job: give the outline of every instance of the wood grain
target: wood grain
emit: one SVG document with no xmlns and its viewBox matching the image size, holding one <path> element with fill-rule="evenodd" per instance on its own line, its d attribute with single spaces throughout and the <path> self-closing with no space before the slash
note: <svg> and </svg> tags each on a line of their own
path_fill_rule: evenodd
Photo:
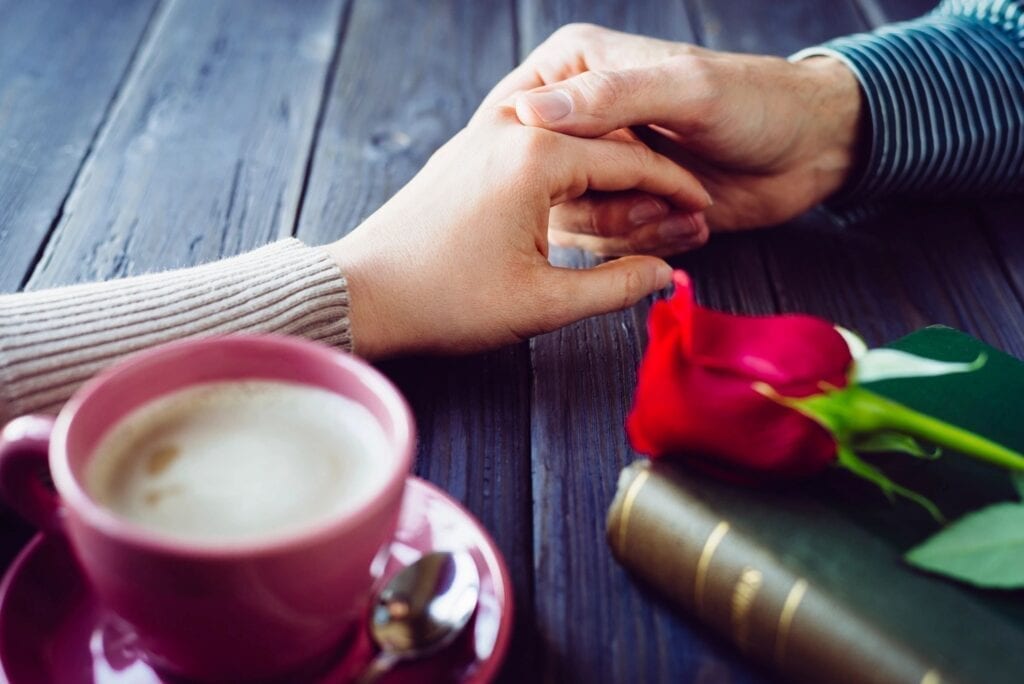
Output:
<svg viewBox="0 0 1024 684">
<path fill-rule="evenodd" d="M 1002 268 L 1002 273 L 1009 282 L 1018 301 L 1024 301 L 1024 218 L 1024 198 L 1004 198 L 979 203 L 976 216 L 985 229 L 991 245 Z M 1020 358 L 1024 358 L 1024 353 L 1021 349 L 1024 340 L 1012 337 L 1012 331 L 1007 331 L 1007 348 Z M 985 309 L 995 308 L 998 304 L 986 302 L 983 306 L 976 302 L 972 305 Z"/>
<path fill-rule="evenodd" d="M 462 126 L 491 85 L 557 27 L 575 20 L 723 49 L 784 55 L 829 37 L 919 15 L 932 0 L 634 1 L 512 0 L 501 2 L 382 0 L 257 1 L 156 0 L 73 2 L 0 3 L 0 291 L 15 289 L 24 281 L 54 229 L 28 285 L 35 287 L 136 273 L 230 255 L 293 232 L 311 244 L 334 240 L 349 231 L 407 181 L 437 147 Z M 635 457 L 622 431 L 645 338 L 646 302 L 624 313 L 591 319 L 523 345 L 463 359 L 407 359 L 383 365 L 414 406 L 420 437 L 416 471 L 461 499 L 491 532 L 510 564 L 517 596 L 517 627 L 502 680 L 565 682 L 750 682 L 770 679 L 633 582 L 613 561 L 604 540 L 604 518 L 620 467 Z M 693 274 L 702 303 L 747 314 L 799 309 L 857 328 L 876 344 L 931 322 L 947 322 L 1024 357 L 1024 202 L 1006 201 L 944 206 L 908 204 L 861 225 L 845 227 L 819 210 L 777 229 L 714 238 L 707 248 L 671 260 Z M 9 558 L 28 532 L 4 519 L 0 563 Z M 554 250 L 554 262 L 575 269 L 598 263 L 577 251 Z"/>
<path fill-rule="evenodd" d="M 86 4 L 73 0 L 41 2 L 1 1 L 0 6 L 0 221 L 0 292 L 16 291 L 24 281 L 55 220 L 132 59 L 157 0 L 122 1 L 103 0 Z"/>
<path fill-rule="evenodd" d="M 869 25 L 876 26 L 887 23 L 903 21 L 919 17 L 934 9 L 939 4 L 939 0 L 855 0 L 866 20 Z"/>
<path fill-rule="evenodd" d="M 467 122 L 484 95 L 516 63 L 511 9 L 502 5 L 459 2 L 452 0 L 424 3 L 397 0 L 359 0 L 352 9 L 316 150 L 297 235 L 311 242 L 327 242 L 346 234 L 383 203 L 422 167 L 431 154 Z"/>
<path fill-rule="evenodd" d="M 359 0 L 353 5 L 311 169 L 297 235 L 309 243 L 329 242 L 348 232 L 399 189 L 445 141 L 463 126 L 485 94 L 515 63 L 513 10 L 510 5 L 448 1 L 423 3 L 394 0 Z M 465 504 L 490 531 L 509 564 L 516 596 L 516 631 L 502 679 L 516 683 L 536 676 L 529 449 L 529 356 L 525 344 L 490 353 L 461 359 L 408 359 L 381 366 L 408 397 L 415 414 L 420 435 L 416 472 L 444 488 Z"/>
<path fill-rule="evenodd" d="M 642 304 L 626 312 L 590 319 L 532 341 L 533 382 L 531 423 L 534 509 L 533 515 L 537 624 L 541 641 L 541 663 L 544 682 L 565 682 L 752 681 L 752 677 L 734 664 L 736 656 L 661 605 L 657 599 L 644 594 L 613 561 L 604 538 L 604 521 L 620 468 L 637 456 L 628 445 L 622 428 L 635 385 L 635 373 L 641 352 L 647 306 Z M 527 0 L 519 3 L 519 29 L 523 56 L 562 24 L 583 21 L 675 40 L 691 40 L 693 35 L 681 3 L 583 2 L 544 2 Z M 771 297 L 731 297 L 742 290 L 728 288 L 738 281 L 730 247 L 747 248 L 731 240 L 725 248 L 713 248 L 687 262 L 700 285 L 721 274 L 723 287 L 713 295 L 727 308 L 771 310 Z M 598 261 L 575 250 L 554 249 L 551 261 L 562 266 L 584 269 Z M 713 291 L 702 287 L 702 297 Z"/>
<path fill-rule="evenodd" d="M 856 6 L 849 0 L 831 0 L 827 2 L 796 0 L 751 3 L 738 0 L 686 0 L 695 17 L 699 17 L 700 43 L 714 49 L 761 54 L 789 55 L 800 49 L 849 32 L 849 27 L 862 25 Z"/>
<path fill-rule="evenodd" d="M 47 249 L 28 286 L 32 288 L 106 278 L 195 263 L 240 252 L 291 234 L 325 79 L 334 50 L 343 0 L 316 0 L 301 3 L 273 0 L 246 3 L 171 0 L 160 12 L 104 128 L 82 170 Z"/>
</svg>

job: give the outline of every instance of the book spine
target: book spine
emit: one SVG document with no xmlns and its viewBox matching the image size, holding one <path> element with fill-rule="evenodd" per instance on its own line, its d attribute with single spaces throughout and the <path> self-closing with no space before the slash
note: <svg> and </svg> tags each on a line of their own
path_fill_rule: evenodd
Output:
<svg viewBox="0 0 1024 684">
<path fill-rule="evenodd" d="M 914 654 L 835 601 L 722 518 L 680 484 L 645 461 L 638 461 L 623 470 L 607 522 L 607 539 L 618 561 L 685 611 L 731 640 L 745 655 L 761 661 L 789 679 L 803 682 L 848 684 L 947 684 L 951 681 Z"/>
</svg>

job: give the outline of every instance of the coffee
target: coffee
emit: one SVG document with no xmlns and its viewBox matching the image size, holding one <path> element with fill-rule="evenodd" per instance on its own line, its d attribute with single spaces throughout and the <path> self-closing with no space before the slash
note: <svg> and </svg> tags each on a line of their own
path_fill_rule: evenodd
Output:
<svg viewBox="0 0 1024 684">
<path fill-rule="evenodd" d="M 85 486 L 95 501 L 136 524 L 174 536 L 199 541 L 245 541 L 297 529 L 365 503 L 378 494 L 390 470 L 388 445 L 382 429 L 368 409 L 356 402 L 320 388 L 275 381 L 243 381 L 202 384 L 158 398 L 134 410 L 109 430 L 95 450 L 86 471 Z"/>
</svg>

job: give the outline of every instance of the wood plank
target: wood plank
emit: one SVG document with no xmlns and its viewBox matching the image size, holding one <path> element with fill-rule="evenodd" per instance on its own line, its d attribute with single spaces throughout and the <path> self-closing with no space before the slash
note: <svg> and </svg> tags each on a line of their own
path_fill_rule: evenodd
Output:
<svg viewBox="0 0 1024 684">
<path fill-rule="evenodd" d="M 699 17 L 700 43 L 713 49 L 762 54 L 789 55 L 804 47 L 848 32 L 848 27 L 861 25 L 861 18 L 851 0 L 833 0 L 829 2 L 809 2 L 798 0 L 785 0 L 781 2 L 744 2 L 737 0 L 687 0 L 695 17 Z"/>
<path fill-rule="evenodd" d="M 534 507 L 535 575 L 538 626 L 542 641 L 541 661 L 545 681 L 616 682 L 690 681 L 710 676 L 716 681 L 755 681 L 733 652 L 638 588 L 611 557 L 604 539 L 604 521 L 621 467 L 637 457 L 627 443 L 622 426 L 631 401 L 642 344 L 647 305 L 626 312 L 588 320 L 532 341 L 533 380 L 532 447 Z M 583 21 L 675 40 L 693 39 L 686 15 L 681 3 L 650 3 L 523 0 L 519 5 L 522 56 L 558 27 L 568 22 Z M 703 297 L 730 309 L 771 311 L 773 305 L 768 287 L 758 290 L 757 269 L 749 287 L 742 287 L 748 247 L 736 240 L 723 240 L 681 262 L 693 271 Z M 555 249 L 551 261 L 564 266 L 587 267 L 598 261 L 575 250 Z M 720 287 L 709 286 L 717 278 Z"/>
<path fill-rule="evenodd" d="M 538 675 L 537 640 L 534 605 L 529 444 L 529 355 L 525 344 L 489 353 L 450 359 L 409 358 L 381 364 L 379 368 L 391 378 L 407 398 L 416 418 L 419 440 L 414 472 L 443 488 L 467 507 L 484 525 L 503 554 L 512 576 L 515 605 L 515 624 L 510 647 L 499 681 L 513 683 L 529 681 Z"/>
<path fill-rule="evenodd" d="M 876 26 L 886 23 L 910 20 L 921 16 L 931 11 L 939 4 L 938 0 L 855 0 L 869 25 Z"/>
<path fill-rule="evenodd" d="M 64 213 L 28 286 L 35 288 L 70 282 L 107 278 L 180 265 L 189 265 L 243 251 L 292 233 L 312 137 L 345 0 L 317 0 L 298 4 L 280 0 L 243 3 L 170 0 L 154 21 L 154 28 L 64 208 Z"/>
<path fill-rule="evenodd" d="M 963 205 L 908 204 L 862 225 L 838 228 L 804 219 L 778 230 L 766 257 L 778 287 L 784 309 L 818 314 L 857 331 L 875 346 L 924 326 L 939 323 L 967 331 L 1002 349 L 1021 355 L 1024 338 L 1024 312 L 980 224 Z"/>
<path fill-rule="evenodd" d="M 43 244 L 127 69 L 153 12 L 157 0 L 99 0 L 86 5 L 76 0 L 63 0 L 42 3 L 0 0 L 0 123 L 0 293 L 19 289 Z"/>
<path fill-rule="evenodd" d="M 413 4 L 399 0 L 359 0 L 353 7 L 313 162 L 297 235 L 309 243 L 330 242 L 351 230 L 410 179 L 436 149 L 463 126 L 490 87 L 515 65 L 513 17 L 510 6 L 452 1 Z M 454 494 L 480 519 L 493 536 L 509 564 L 516 596 L 516 629 L 502 679 L 515 683 L 536 677 L 533 601 L 529 436 L 529 356 L 525 344 L 487 354 L 457 359 L 409 359 L 381 365 L 407 396 L 415 414 L 420 435 L 416 472 Z"/>
<path fill-rule="evenodd" d="M 942 305 L 949 307 L 948 321 L 938 320 L 967 331 L 997 347 L 1024 359 L 1024 304 L 1009 277 L 1018 278 L 1020 274 L 1006 268 L 1012 259 L 1019 264 L 1022 256 L 1021 243 L 1000 254 L 1000 246 L 993 242 L 975 206 L 959 203 L 954 209 L 938 204 L 908 216 L 905 223 L 909 238 L 920 251 L 932 274 L 934 285 L 928 285 L 922 295 L 922 279 L 906 277 L 905 287 L 935 307 Z M 1019 233 L 1020 222 L 1018 218 L 1002 224 L 1005 228 Z M 932 291 L 940 289 L 943 297 L 936 297 Z M 941 315 L 937 309 L 933 317 Z"/>
<path fill-rule="evenodd" d="M 1024 219 L 1024 198 L 1017 197 L 979 202 L 976 215 L 988 236 L 993 249 L 1002 267 L 1003 274 L 1010 283 L 1018 301 L 1024 301 Z M 1018 337 L 1004 347 L 1020 358 L 1024 358 L 1024 338 Z M 984 302 L 983 312 L 1001 308 L 1000 302 Z"/>
</svg>

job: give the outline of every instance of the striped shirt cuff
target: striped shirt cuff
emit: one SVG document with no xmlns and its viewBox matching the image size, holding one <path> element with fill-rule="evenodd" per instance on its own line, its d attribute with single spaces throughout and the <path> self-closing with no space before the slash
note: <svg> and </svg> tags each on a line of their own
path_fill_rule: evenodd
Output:
<svg viewBox="0 0 1024 684">
<path fill-rule="evenodd" d="M 1010 34 L 969 18 L 932 15 L 918 20 L 885 27 L 876 32 L 845 37 L 797 53 L 792 60 L 815 56 L 833 56 L 843 61 L 855 73 L 863 89 L 870 129 L 861 173 L 828 203 L 836 207 L 894 196 L 953 197 L 1006 194 L 1024 187 L 1024 52 Z"/>
</svg>

